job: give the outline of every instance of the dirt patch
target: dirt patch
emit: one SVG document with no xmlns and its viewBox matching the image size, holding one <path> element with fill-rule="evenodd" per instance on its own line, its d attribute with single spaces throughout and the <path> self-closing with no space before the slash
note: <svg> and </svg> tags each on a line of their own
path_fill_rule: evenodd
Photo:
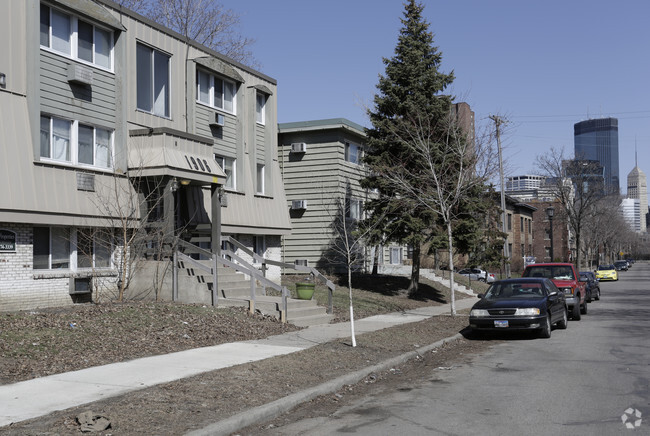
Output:
<svg viewBox="0 0 650 436">
<path fill-rule="evenodd" d="M 300 329 L 290 324 L 283 324 L 273 318 L 256 314 L 251 314 L 240 308 L 215 308 L 210 306 L 157 303 L 139 303 L 115 304 L 77 305 L 69 307 L 22 312 L 0 313 L 0 385 L 110 363 L 231 342 L 257 339 Z"/>
<path fill-rule="evenodd" d="M 357 336 L 357 347 L 350 347 L 350 339 L 341 339 L 293 354 L 237 366 L 154 387 L 16 424 L 0 429 L 1 434 L 79 434 L 81 430 L 75 418 L 88 411 L 107 418 L 111 424 L 111 428 L 97 434 L 130 435 L 143 434 L 174 435 L 201 428 L 236 414 L 356 370 L 370 366 L 453 335 L 467 328 L 467 315 L 460 315 L 456 317 L 440 316 L 416 323 L 408 324 Z M 432 364 L 446 367 L 448 360 L 484 349 L 490 342 L 461 339 L 421 358 Z M 338 405 L 350 391 L 362 396 L 362 389 L 345 387 L 338 396 L 325 396 L 306 404 L 303 414 L 309 416 L 313 404 L 315 408 Z M 386 373 L 372 375 L 373 384 L 391 380 L 392 375 Z M 420 357 L 398 369 L 401 374 L 411 373 L 406 367 L 421 365 Z M 273 428 L 267 425 L 245 430 L 244 434 L 259 434 L 263 428 Z M 282 417 L 275 426 L 282 425 Z M 411 372 L 413 377 L 418 377 L 417 372 Z M 359 386 L 369 385 L 363 382 Z"/>
</svg>

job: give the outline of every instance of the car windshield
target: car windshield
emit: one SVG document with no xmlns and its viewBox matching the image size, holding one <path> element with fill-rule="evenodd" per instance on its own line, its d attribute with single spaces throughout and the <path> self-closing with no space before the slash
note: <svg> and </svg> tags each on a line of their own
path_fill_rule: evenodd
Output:
<svg viewBox="0 0 650 436">
<path fill-rule="evenodd" d="M 507 282 L 505 283 L 502 282 L 491 285 L 484 297 L 487 300 L 512 299 L 531 298 L 542 298 L 545 296 L 545 292 L 542 283 L 534 282 Z"/>
<path fill-rule="evenodd" d="M 547 266 L 531 267 L 527 269 L 526 276 L 529 277 L 543 277 L 551 279 L 562 280 L 573 280 L 575 279 L 572 268 L 569 266 Z"/>
<path fill-rule="evenodd" d="M 599 265 L 598 270 L 610 270 L 614 269 L 613 266 L 614 265 Z"/>
</svg>

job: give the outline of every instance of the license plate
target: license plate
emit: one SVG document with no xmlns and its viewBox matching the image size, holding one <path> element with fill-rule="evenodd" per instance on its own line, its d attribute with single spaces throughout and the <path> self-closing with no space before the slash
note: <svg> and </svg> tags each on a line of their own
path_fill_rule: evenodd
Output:
<svg viewBox="0 0 650 436">
<path fill-rule="evenodd" d="M 508 327 L 508 321 L 506 320 L 495 320 L 494 323 L 495 327 L 505 328 Z"/>
</svg>

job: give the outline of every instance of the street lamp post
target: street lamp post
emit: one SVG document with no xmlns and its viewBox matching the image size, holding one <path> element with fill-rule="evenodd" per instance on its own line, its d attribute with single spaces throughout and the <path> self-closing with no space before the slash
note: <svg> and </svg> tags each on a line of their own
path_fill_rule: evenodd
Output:
<svg viewBox="0 0 650 436">
<path fill-rule="evenodd" d="M 550 231 L 550 261 L 553 262 L 554 256 L 554 244 L 553 246 L 554 241 L 553 234 L 553 225 L 554 207 L 551 206 L 546 209 L 546 213 L 549 219 Z"/>
</svg>

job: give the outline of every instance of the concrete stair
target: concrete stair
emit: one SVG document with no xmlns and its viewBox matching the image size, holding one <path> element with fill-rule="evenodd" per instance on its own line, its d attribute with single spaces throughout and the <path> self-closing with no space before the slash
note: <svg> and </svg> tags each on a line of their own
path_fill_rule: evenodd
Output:
<svg viewBox="0 0 650 436">
<path fill-rule="evenodd" d="M 218 306 L 233 306 L 250 308 L 251 303 L 251 289 L 250 280 L 247 276 L 228 267 L 218 266 L 219 287 L 218 292 Z M 333 316 L 326 313 L 326 308 L 317 305 L 316 300 L 304 300 L 289 298 L 287 302 L 287 322 L 301 327 L 305 327 L 314 325 L 327 324 L 332 320 Z M 263 314 L 279 319 L 282 307 L 282 297 L 263 295 L 263 287 L 257 286 L 255 290 L 255 310 Z M 210 295 L 212 288 L 212 276 L 193 268 L 187 270 L 187 275 L 182 269 L 179 276 L 185 278 L 179 281 L 179 287 L 185 284 L 190 285 L 189 280 L 194 287 L 199 286 L 204 288 L 204 295 Z"/>
<path fill-rule="evenodd" d="M 448 287 L 449 285 L 449 278 L 444 278 L 437 275 L 431 271 L 420 269 L 420 275 L 426 278 L 435 282 L 440 283 Z M 468 295 L 475 296 L 475 292 L 471 289 L 459 284 L 455 282 L 454 285 L 454 290 L 458 292 L 464 293 Z"/>
</svg>

